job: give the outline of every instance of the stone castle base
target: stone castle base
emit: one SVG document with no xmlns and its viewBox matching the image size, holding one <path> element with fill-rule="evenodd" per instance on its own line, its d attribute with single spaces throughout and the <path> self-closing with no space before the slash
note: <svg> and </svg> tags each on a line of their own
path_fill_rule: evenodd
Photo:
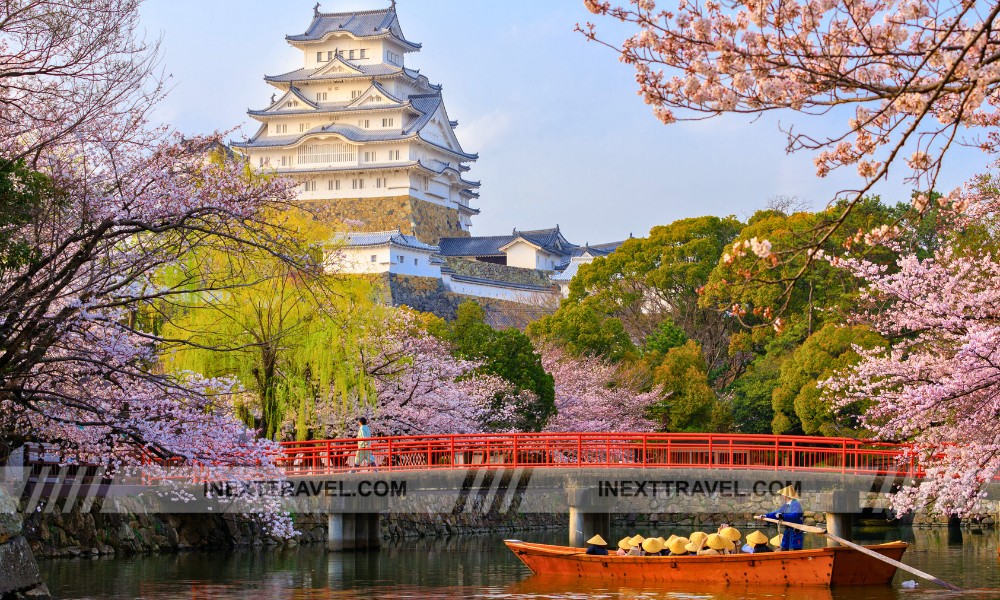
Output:
<svg viewBox="0 0 1000 600">
<path fill-rule="evenodd" d="M 416 236 L 420 241 L 429 244 L 437 244 L 440 238 L 470 236 L 469 232 L 462 229 L 460 216 L 458 210 L 438 205 L 409 196 L 371 198 L 350 198 L 302 201 L 302 205 L 323 220 L 333 223 L 342 223 L 346 220 L 359 221 L 364 225 L 351 227 L 355 231 L 386 231 L 398 228 L 402 233 Z"/>
</svg>

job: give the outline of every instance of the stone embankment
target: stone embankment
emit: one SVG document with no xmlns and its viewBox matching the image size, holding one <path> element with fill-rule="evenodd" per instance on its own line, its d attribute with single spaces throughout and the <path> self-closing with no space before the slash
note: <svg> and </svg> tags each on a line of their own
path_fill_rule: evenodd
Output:
<svg viewBox="0 0 1000 600">
<path fill-rule="evenodd" d="M 51 598 L 47 588 L 41 580 L 39 569 L 28 541 L 22 533 L 23 521 L 17 509 L 17 502 L 0 488 L 0 596 L 3 600 L 29 598 L 40 600 Z"/>
</svg>

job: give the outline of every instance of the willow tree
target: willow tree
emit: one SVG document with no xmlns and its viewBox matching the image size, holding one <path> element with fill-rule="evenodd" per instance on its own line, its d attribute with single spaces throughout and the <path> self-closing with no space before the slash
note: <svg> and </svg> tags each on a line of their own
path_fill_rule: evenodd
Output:
<svg viewBox="0 0 1000 600">
<path fill-rule="evenodd" d="M 361 365 L 362 319 L 378 317 L 373 284 L 368 280 L 327 274 L 324 264 L 336 249 L 328 247 L 334 233 L 319 226 L 305 214 L 288 212 L 273 217 L 298 236 L 296 243 L 304 268 L 261 252 L 229 253 L 213 252 L 193 253 L 181 267 L 164 274 L 164 278 L 211 279 L 224 272 L 230 279 L 215 285 L 220 291 L 210 294 L 196 294 L 162 306 L 163 336 L 177 344 L 165 346 L 163 365 L 171 371 L 192 371 L 208 376 L 236 376 L 246 393 L 233 397 L 237 414 L 269 439 L 287 438 L 308 439 L 317 424 L 314 415 L 317 402 L 364 402 L 374 400 L 374 388 Z"/>
</svg>

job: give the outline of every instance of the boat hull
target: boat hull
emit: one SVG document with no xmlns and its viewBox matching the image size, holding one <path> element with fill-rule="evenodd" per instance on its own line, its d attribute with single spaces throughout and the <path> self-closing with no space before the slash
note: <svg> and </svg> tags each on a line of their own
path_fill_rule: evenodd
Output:
<svg viewBox="0 0 1000 600">
<path fill-rule="evenodd" d="M 824 548 L 798 551 L 714 556 L 651 557 L 587 555 L 581 548 L 528 543 L 506 539 L 505 543 L 535 574 L 562 577 L 595 578 L 626 581 L 697 582 L 714 581 L 731 585 L 794 586 L 839 586 L 888 584 L 895 573 L 896 568 L 848 548 Z M 908 545 L 900 542 L 867 547 L 890 558 L 899 560 Z"/>
</svg>

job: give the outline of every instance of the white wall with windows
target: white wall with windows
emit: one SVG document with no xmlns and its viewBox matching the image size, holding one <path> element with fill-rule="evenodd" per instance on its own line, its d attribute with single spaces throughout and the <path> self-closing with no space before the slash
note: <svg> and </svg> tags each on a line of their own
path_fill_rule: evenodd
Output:
<svg viewBox="0 0 1000 600">
<path fill-rule="evenodd" d="M 328 270 L 344 273 L 357 274 L 389 273 L 437 278 L 441 277 L 440 267 L 430 261 L 432 252 L 398 246 L 394 244 L 387 244 L 382 246 L 347 247 L 340 250 L 327 261 Z"/>
</svg>

